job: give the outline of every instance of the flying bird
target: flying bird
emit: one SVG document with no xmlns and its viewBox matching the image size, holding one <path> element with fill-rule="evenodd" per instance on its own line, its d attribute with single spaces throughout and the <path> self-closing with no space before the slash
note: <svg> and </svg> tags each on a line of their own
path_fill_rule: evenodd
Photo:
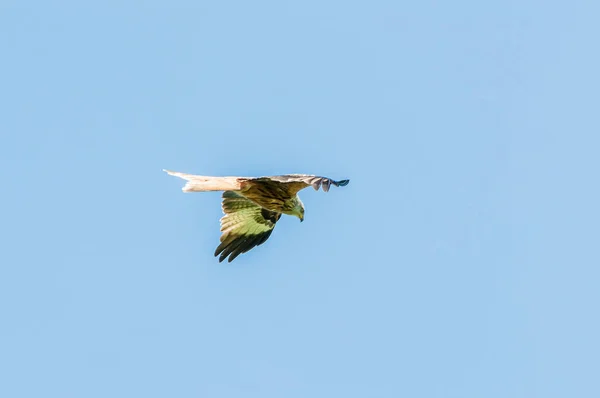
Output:
<svg viewBox="0 0 600 398">
<path fill-rule="evenodd" d="M 220 244 L 216 249 L 214 255 L 219 257 L 219 263 L 228 258 L 229 263 L 238 256 L 265 242 L 270 236 L 277 222 L 283 214 L 294 216 L 303 221 L 305 212 L 303 204 L 297 194 L 301 190 L 309 186 L 317 190 L 321 187 L 326 193 L 331 185 L 340 186 L 345 186 L 349 183 L 348 179 L 336 181 L 326 177 L 310 175 L 296 174 L 262 177 L 216 177 L 195 175 L 165 170 L 169 174 L 188 181 L 182 189 L 183 192 L 224 191 L 222 197 L 222 208 L 224 215 L 220 220 L 221 230 Z"/>
</svg>

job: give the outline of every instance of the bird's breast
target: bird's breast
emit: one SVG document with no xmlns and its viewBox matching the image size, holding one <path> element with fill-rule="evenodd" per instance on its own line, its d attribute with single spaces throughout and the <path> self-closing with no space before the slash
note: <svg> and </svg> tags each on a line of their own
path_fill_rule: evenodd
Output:
<svg viewBox="0 0 600 398">
<path fill-rule="evenodd" d="M 293 208 L 293 204 L 291 198 L 283 196 L 280 192 L 265 189 L 261 189 L 261 187 L 251 187 L 240 192 L 243 196 L 260 206 L 268 210 L 281 213 L 289 213 Z"/>
</svg>

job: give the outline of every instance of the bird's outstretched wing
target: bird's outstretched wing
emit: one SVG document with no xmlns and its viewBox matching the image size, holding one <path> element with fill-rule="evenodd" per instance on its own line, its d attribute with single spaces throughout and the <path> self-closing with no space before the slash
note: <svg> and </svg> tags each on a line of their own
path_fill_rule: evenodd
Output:
<svg viewBox="0 0 600 398">
<path fill-rule="evenodd" d="M 229 256 L 228 262 L 232 261 L 239 255 L 246 252 L 263 243 L 268 239 L 281 215 L 281 213 L 270 211 L 259 206 L 242 196 L 232 191 L 224 191 L 223 196 L 222 209 L 225 214 L 220 221 L 222 234 L 220 238 L 221 244 L 216 248 L 214 256 L 219 256 L 219 263 Z"/>
<path fill-rule="evenodd" d="M 290 195 L 294 195 L 299 191 L 311 185 L 316 190 L 322 187 L 323 191 L 328 192 L 331 185 L 338 186 L 345 186 L 349 183 L 348 179 L 336 181 L 326 177 L 312 175 L 298 174 L 287 174 L 289 175 L 284 175 L 264 177 L 255 178 L 250 180 L 257 181 L 261 181 L 265 182 L 270 181 L 280 183 L 285 185 Z"/>
</svg>

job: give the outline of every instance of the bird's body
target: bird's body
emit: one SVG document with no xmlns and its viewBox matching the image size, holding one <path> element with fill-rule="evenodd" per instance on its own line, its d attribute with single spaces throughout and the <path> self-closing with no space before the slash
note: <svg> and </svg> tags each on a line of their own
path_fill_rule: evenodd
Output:
<svg viewBox="0 0 600 398">
<path fill-rule="evenodd" d="M 215 256 L 220 255 L 219 262 L 228 257 L 229 263 L 240 254 L 244 253 L 266 241 L 282 214 L 296 216 L 302 221 L 304 217 L 304 207 L 296 192 L 311 185 L 317 191 L 321 186 L 326 193 L 331 185 L 340 186 L 348 185 L 349 180 L 334 181 L 328 178 L 310 175 L 294 174 L 266 177 L 222 177 L 202 176 L 164 170 L 168 174 L 179 177 L 187 181 L 182 190 L 186 192 L 224 191 L 223 196 L 222 208 L 225 215 L 221 219 L 221 243 L 215 251 Z"/>
</svg>

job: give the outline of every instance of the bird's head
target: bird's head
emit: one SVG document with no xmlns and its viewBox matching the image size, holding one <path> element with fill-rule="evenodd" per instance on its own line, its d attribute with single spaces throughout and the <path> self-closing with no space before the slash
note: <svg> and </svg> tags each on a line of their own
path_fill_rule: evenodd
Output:
<svg viewBox="0 0 600 398">
<path fill-rule="evenodd" d="M 304 216 L 305 210 L 302 202 L 298 196 L 293 197 L 293 205 L 292 210 L 290 214 L 299 218 L 301 222 L 304 220 Z"/>
</svg>

